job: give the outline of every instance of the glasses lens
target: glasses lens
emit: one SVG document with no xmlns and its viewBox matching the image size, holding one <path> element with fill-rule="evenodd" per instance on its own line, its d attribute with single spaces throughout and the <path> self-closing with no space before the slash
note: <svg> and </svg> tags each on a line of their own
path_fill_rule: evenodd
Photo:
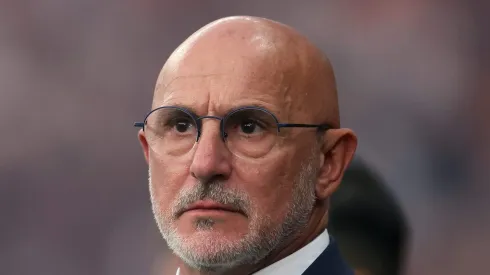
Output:
<svg viewBox="0 0 490 275">
<path fill-rule="evenodd" d="M 195 119 L 188 113 L 176 107 L 162 107 L 164 108 L 157 109 L 150 114 L 145 122 L 145 132 L 148 143 L 152 150 L 162 154 L 174 155 L 174 156 L 183 154 L 189 151 L 193 146 L 196 141 L 197 135 L 197 127 Z"/>
<path fill-rule="evenodd" d="M 273 148 L 276 143 L 278 133 L 277 120 L 269 113 L 260 109 L 248 108 L 236 111 L 230 114 L 224 121 L 224 131 L 226 134 L 226 140 L 229 150 L 236 155 L 244 157 L 257 158 L 264 156 Z"/>
</svg>

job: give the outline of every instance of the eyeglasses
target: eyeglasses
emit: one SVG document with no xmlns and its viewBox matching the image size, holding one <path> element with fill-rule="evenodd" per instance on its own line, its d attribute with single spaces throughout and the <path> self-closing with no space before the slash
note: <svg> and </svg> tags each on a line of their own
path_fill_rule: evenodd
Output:
<svg viewBox="0 0 490 275">
<path fill-rule="evenodd" d="M 198 142 L 202 132 L 202 120 L 206 118 L 219 120 L 221 136 L 230 152 L 240 157 L 259 158 L 264 156 L 271 151 L 277 142 L 281 128 L 299 127 L 304 128 L 317 128 L 318 131 L 325 131 L 332 128 L 326 124 L 302 124 L 280 123 L 274 114 L 264 108 L 252 106 L 253 107 L 242 107 L 231 111 L 223 117 L 213 116 L 198 116 L 191 111 L 185 108 L 176 106 L 163 106 L 150 111 L 146 116 L 143 122 L 138 122 L 134 123 L 134 127 L 143 128 L 149 147 L 156 152 L 175 156 L 179 156 L 185 154 L 193 148 L 194 144 Z"/>
</svg>

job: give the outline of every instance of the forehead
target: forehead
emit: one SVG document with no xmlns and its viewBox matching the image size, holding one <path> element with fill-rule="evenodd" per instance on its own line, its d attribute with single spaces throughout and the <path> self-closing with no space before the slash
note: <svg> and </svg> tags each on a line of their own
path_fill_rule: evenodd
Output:
<svg viewBox="0 0 490 275">
<path fill-rule="evenodd" d="M 178 77 L 160 93 L 155 98 L 154 107 L 166 105 L 181 105 L 193 108 L 198 112 L 203 114 L 213 113 L 222 114 L 234 108 L 249 105 L 255 105 L 264 107 L 274 112 L 278 115 L 283 112 L 288 108 L 286 92 L 282 85 L 264 79 L 262 80 L 246 78 L 228 74 L 217 74 L 215 75 L 198 75 Z"/>
<path fill-rule="evenodd" d="M 223 114 L 234 108 L 242 106 L 253 105 L 260 106 L 270 110 L 280 117 L 287 114 L 290 109 L 290 85 L 286 82 L 281 75 L 265 75 L 255 76 L 251 74 L 246 74 L 237 70 L 231 70 L 227 73 L 195 74 L 177 76 L 167 85 L 155 93 L 153 107 L 168 105 L 180 105 L 192 108 L 201 115 L 212 114 Z"/>
<path fill-rule="evenodd" d="M 289 111 L 291 101 L 292 91 L 297 88 L 298 65 L 293 55 L 289 56 L 277 53 L 275 42 L 268 41 L 259 36 L 244 41 L 222 40 L 220 44 L 213 41 L 192 46 L 178 50 L 167 62 L 157 82 L 154 99 L 153 107 L 172 104 L 179 104 L 191 107 L 201 112 L 206 113 L 212 112 L 221 113 L 235 107 L 246 105 L 257 105 L 262 106 L 274 112 L 278 115 Z"/>
</svg>

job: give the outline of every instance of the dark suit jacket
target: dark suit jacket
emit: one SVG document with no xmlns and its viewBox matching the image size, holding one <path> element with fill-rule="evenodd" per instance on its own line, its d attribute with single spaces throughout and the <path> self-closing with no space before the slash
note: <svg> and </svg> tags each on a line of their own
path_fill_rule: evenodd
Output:
<svg viewBox="0 0 490 275">
<path fill-rule="evenodd" d="M 348 266 L 341 256 L 340 252 L 337 245 L 336 241 L 331 237 L 330 242 L 328 246 L 322 253 L 308 268 L 302 275 L 354 275 L 354 271 Z"/>
</svg>

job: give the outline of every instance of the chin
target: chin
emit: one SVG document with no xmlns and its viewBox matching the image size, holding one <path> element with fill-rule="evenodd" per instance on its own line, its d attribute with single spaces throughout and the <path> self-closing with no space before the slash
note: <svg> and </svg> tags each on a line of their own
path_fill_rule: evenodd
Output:
<svg viewBox="0 0 490 275">
<path fill-rule="evenodd" d="M 259 230 L 254 230 L 255 226 L 244 216 L 230 216 L 226 219 L 216 220 L 210 217 L 206 217 L 202 216 L 197 219 L 182 215 L 164 230 L 164 237 L 170 249 L 190 266 L 198 270 L 221 271 L 229 269 L 240 265 L 256 263 L 268 255 L 275 246 L 271 238 L 274 239 L 274 235 L 268 234 Z"/>
<path fill-rule="evenodd" d="M 235 226 L 231 223 L 221 223 L 223 224 L 205 225 L 200 225 L 196 226 L 194 225 L 190 228 L 187 227 L 187 230 L 177 230 L 181 238 L 185 240 L 194 241 L 197 243 L 201 242 L 218 244 L 222 245 L 227 246 L 226 244 L 238 243 L 245 239 L 248 234 L 248 228 L 244 228 Z"/>
<path fill-rule="evenodd" d="M 235 234 L 222 235 L 224 231 L 212 229 L 208 230 L 202 230 L 189 234 L 181 235 L 177 233 L 175 237 L 167 240 L 169 247 L 187 263 L 197 269 L 208 268 L 215 269 L 228 268 L 240 263 L 242 257 L 235 257 L 242 254 L 247 248 L 245 238 Z M 244 257 L 249 256 L 245 254 Z"/>
<path fill-rule="evenodd" d="M 194 233 L 187 236 L 183 236 L 183 245 L 201 252 L 205 253 L 213 254 L 218 252 L 222 249 L 230 249 L 238 246 L 243 242 L 244 238 L 240 236 L 232 234 L 228 234 L 224 235 L 223 231 L 217 230 L 207 230 L 205 231 L 197 231 Z"/>
<path fill-rule="evenodd" d="M 177 219 L 175 223 L 178 234 L 185 238 L 216 238 L 229 241 L 242 239 L 248 234 L 249 228 L 248 220 L 245 216 L 235 213 L 206 213 L 204 214 L 196 212 L 197 213 L 186 213 Z"/>
</svg>

